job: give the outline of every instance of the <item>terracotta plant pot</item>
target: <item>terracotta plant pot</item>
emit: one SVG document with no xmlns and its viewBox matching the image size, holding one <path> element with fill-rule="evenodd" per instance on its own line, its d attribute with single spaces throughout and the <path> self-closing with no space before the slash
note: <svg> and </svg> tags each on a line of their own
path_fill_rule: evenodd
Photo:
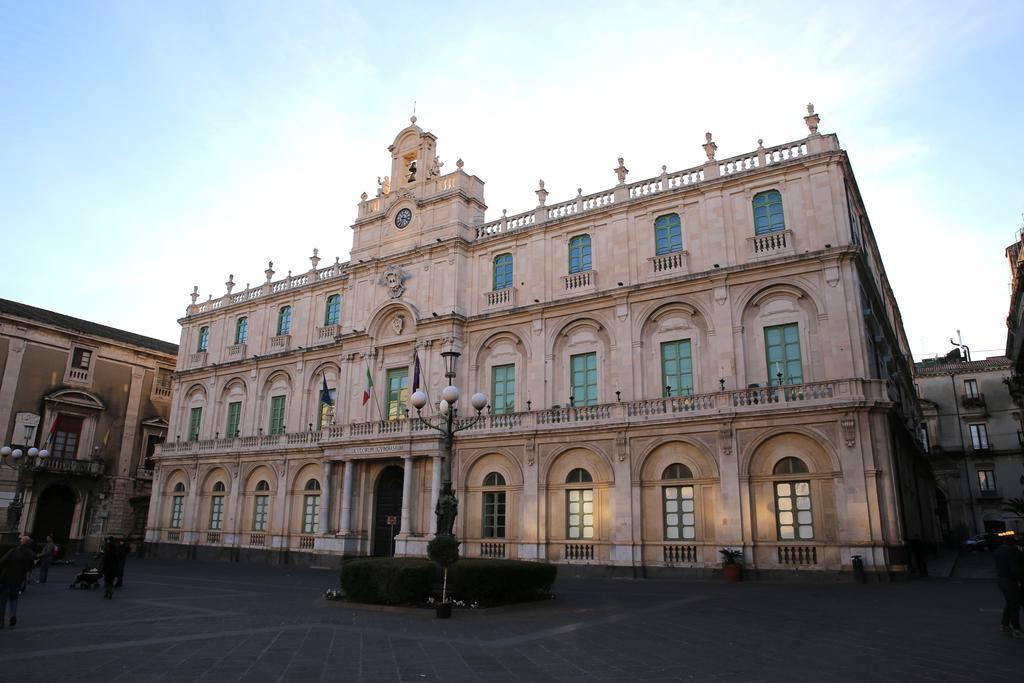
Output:
<svg viewBox="0 0 1024 683">
<path fill-rule="evenodd" d="M 741 564 L 732 563 L 730 564 L 723 564 L 723 571 L 727 580 L 733 582 L 738 582 L 742 580 L 743 568 Z"/>
<path fill-rule="evenodd" d="M 452 610 L 452 605 L 449 601 L 444 603 L 440 603 L 436 605 L 436 618 L 441 619 L 450 619 Z"/>
</svg>

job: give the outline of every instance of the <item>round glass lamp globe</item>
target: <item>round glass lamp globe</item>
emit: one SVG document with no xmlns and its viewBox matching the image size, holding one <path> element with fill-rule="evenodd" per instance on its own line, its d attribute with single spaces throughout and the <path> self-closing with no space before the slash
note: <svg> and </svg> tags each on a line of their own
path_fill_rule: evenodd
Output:
<svg viewBox="0 0 1024 683">
<path fill-rule="evenodd" d="M 14 449 L 11 454 L 13 458 L 18 459 L 22 457 L 23 453 L 24 452 L 20 449 Z"/>
<path fill-rule="evenodd" d="M 442 392 L 442 398 L 450 404 L 454 404 L 458 400 L 459 396 L 459 391 L 454 385 L 448 385 Z"/>
<path fill-rule="evenodd" d="M 12 449 L 8 446 L 3 446 L 5 447 L 0 448 L 0 456 L 6 457 L 12 454 Z"/>
<path fill-rule="evenodd" d="M 471 404 L 476 411 L 482 411 L 487 404 L 488 399 L 486 395 L 480 392 L 476 392 L 471 398 Z"/>
<path fill-rule="evenodd" d="M 35 457 L 37 456 L 39 452 L 37 448 L 33 447 L 28 449 L 28 456 L 31 457 Z"/>
<path fill-rule="evenodd" d="M 49 456 L 49 452 L 45 449 L 39 451 L 39 454 L 38 454 L 40 458 L 45 458 Z"/>
<path fill-rule="evenodd" d="M 410 397 L 410 404 L 417 410 L 421 410 L 426 404 L 428 400 L 427 394 L 418 388 Z"/>
<path fill-rule="evenodd" d="M 447 416 L 449 411 L 450 405 L 446 400 L 442 399 L 439 403 L 439 411 L 441 415 Z"/>
</svg>

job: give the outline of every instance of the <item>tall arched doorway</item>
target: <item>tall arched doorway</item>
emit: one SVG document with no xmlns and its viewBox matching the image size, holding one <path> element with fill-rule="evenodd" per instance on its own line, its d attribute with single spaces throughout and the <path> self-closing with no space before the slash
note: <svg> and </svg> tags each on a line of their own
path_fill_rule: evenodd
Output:
<svg viewBox="0 0 1024 683">
<path fill-rule="evenodd" d="M 57 543 L 64 543 L 69 540 L 76 499 L 74 491 L 70 488 L 63 485 L 55 484 L 48 487 L 36 500 L 36 508 L 34 525 L 32 533 L 33 539 L 42 540 L 48 535 L 52 535 Z"/>
<path fill-rule="evenodd" d="M 372 555 L 377 556 L 392 556 L 394 552 L 394 536 L 400 532 L 400 527 L 403 491 L 403 468 L 396 466 L 388 466 L 379 475 L 375 488 L 373 538 Z"/>
</svg>

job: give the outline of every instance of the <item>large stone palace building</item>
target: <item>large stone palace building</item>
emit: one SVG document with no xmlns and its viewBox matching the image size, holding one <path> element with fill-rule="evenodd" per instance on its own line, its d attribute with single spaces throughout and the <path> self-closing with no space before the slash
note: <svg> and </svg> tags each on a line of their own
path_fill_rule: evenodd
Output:
<svg viewBox="0 0 1024 683">
<path fill-rule="evenodd" d="M 238 291 L 229 277 L 226 292 L 201 303 L 195 291 L 182 325 L 168 442 L 160 449 L 147 535 L 158 553 L 297 561 L 316 555 L 422 554 L 432 533 L 441 472 L 438 436 L 408 406 L 408 394 L 418 382 L 431 398 L 422 416 L 434 419 L 445 380 L 441 352 L 460 352 L 456 381 L 464 396 L 483 391 L 490 403 L 477 423 L 464 397 L 452 469 L 460 507 L 455 529 L 465 554 L 649 570 L 717 567 L 722 547 L 742 548 L 747 565 L 760 571 L 849 570 L 857 554 L 871 572 L 893 572 L 904 568 L 903 542 L 910 536 L 935 537 L 933 491 L 917 439 L 918 413 L 905 333 L 847 156 L 834 135 L 818 133 L 818 116 L 808 107 L 806 138 L 719 161 L 711 133 L 706 135 L 704 164 L 631 183 L 620 157 L 613 188 L 551 205 L 542 181 L 535 209 L 486 221 L 483 181 L 458 162 L 442 173 L 434 136 L 411 122 L 390 145 L 391 174 L 359 202 L 350 261 L 321 267 L 315 250 L 308 270 L 277 280 L 271 263 L 264 284 Z"/>
<path fill-rule="evenodd" d="M 156 445 L 166 436 L 171 405 L 171 378 L 178 349 L 175 344 L 0 298 L 0 445 L 3 455 L 0 476 L 0 523 L 10 532 L 28 533 L 39 541 L 52 534 L 59 543 L 89 550 L 98 549 L 105 534 L 142 539 L 146 527 Z"/>
</svg>

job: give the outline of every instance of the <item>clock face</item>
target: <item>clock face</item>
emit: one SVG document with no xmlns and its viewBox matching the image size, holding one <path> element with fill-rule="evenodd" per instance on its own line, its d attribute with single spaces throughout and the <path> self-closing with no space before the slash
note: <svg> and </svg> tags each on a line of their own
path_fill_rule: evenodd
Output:
<svg viewBox="0 0 1024 683">
<path fill-rule="evenodd" d="M 394 221 L 395 226 L 400 229 L 404 228 L 411 222 L 412 212 L 410 208 L 402 208 L 396 215 Z"/>
</svg>

